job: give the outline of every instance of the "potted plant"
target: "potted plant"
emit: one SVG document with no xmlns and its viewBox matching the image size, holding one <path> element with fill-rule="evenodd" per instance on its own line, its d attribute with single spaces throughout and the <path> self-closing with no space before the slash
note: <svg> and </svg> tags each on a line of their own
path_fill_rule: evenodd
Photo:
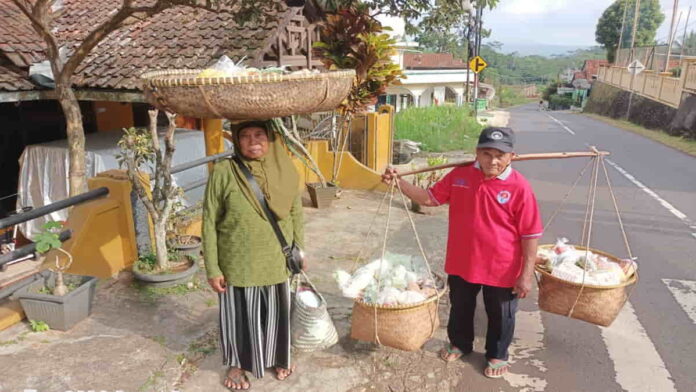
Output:
<svg viewBox="0 0 696 392">
<path fill-rule="evenodd" d="M 168 120 L 168 126 L 164 136 L 164 149 L 161 148 L 157 125 L 158 110 L 149 110 L 150 125 L 148 130 L 134 128 L 124 129 L 124 134 L 118 143 L 122 153 L 116 156 L 120 166 L 125 168 L 129 179 L 138 197 L 143 203 L 153 224 L 154 240 L 154 248 L 152 254 L 141 254 L 132 267 L 135 278 L 147 284 L 162 287 L 177 285 L 190 280 L 198 269 L 198 265 L 193 257 L 179 252 L 169 246 L 168 235 L 168 227 L 172 226 L 170 219 L 177 203 L 181 196 L 182 190 L 174 184 L 171 172 L 172 160 L 175 149 L 174 136 L 176 127 L 174 114 L 166 113 Z M 143 168 L 149 169 L 150 181 L 144 180 Z"/>
<path fill-rule="evenodd" d="M 415 174 L 412 181 L 414 185 L 427 189 L 429 188 L 439 181 L 445 174 L 445 170 L 437 170 L 435 171 Z M 428 167 L 442 165 L 447 163 L 447 158 L 443 156 L 433 156 L 427 158 L 427 163 Z M 414 201 L 411 201 L 411 211 L 418 213 L 424 213 L 420 204 Z M 411 165 L 415 168 L 415 165 Z"/>
<path fill-rule="evenodd" d="M 190 208 L 185 208 L 181 202 L 177 201 L 167 222 L 167 243 L 170 250 L 182 255 L 188 256 L 197 261 L 201 254 L 202 238 L 199 236 L 188 234 L 185 231 L 201 213 L 202 203 L 198 203 Z"/>
<path fill-rule="evenodd" d="M 51 329 L 68 330 L 77 323 L 90 315 L 96 286 L 97 278 L 86 276 L 66 274 L 73 261 L 72 255 L 63 249 L 59 236 L 60 231 L 63 227 L 62 223 L 52 221 L 45 223 L 42 230 L 36 237 L 36 252 L 42 255 L 53 249 L 63 254 L 64 257 L 55 256 L 55 266 L 41 274 L 42 278 L 35 281 L 17 291 L 14 296 L 19 300 L 28 319 L 44 321 Z"/>
</svg>

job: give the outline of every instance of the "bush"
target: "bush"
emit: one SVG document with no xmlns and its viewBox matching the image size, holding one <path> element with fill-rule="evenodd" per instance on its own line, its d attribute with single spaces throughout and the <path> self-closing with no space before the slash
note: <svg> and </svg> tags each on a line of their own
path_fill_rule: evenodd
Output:
<svg viewBox="0 0 696 392">
<path fill-rule="evenodd" d="M 407 139 L 423 143 L 421 147 L 424 151 L 433 152 L 440 152 L 457 150 L 474 151 L 482 127 L 475 119 L 471 109 L 464 107 L 448 106 L 433 106 L 420 108 L 411 107 L 397 113 L 395 117 L 395 139 Z"/>
<path fill-rule="evenodd" d="M 561 95 L 555 94 L 550 96 L 549 101 L 549 110 L 563 110 L 570 109 L 574 102 L 572 96 L 566 95 Z"/>
<path fill-rule="evenodd" d="M 542 96 L 543 100 L 549 101 L 551 96 L 556 94 L 558 88 L 556 83 L 554 82 L 553 82 L 547 86 L 544 90 Z"/>
</svg>

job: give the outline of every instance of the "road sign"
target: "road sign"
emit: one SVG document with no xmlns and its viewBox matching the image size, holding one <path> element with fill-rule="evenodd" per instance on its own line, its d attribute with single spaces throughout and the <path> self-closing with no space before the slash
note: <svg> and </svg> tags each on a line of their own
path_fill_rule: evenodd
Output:
<svg viewBox="0 0 696 392">
<path fill-rule="evenodd" d="M 645 68 L 645 67 L 640 61 L 636 59 L 628 65 L 627 69 L 628 69 L 629 73 L 636 75 L 642 72 Z"/>
<path fill-rule="evenodd" d="M 475 56 L 469 63 L 469 67 L 473 72 L 478 73 L 480 72 L 487 67 L 487 63 L 479 56 Z"/>
</svg>

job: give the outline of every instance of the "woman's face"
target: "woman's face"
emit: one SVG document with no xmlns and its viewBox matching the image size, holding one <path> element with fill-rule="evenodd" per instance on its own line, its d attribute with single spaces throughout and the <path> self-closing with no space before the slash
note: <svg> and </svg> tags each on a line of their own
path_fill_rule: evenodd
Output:
<svg viewBox="0 0 696 392">
<path fill-rule="evenodd" d="M 263 157 L 268 153 L 269 145 L 268 135 L 265 129 L 258 127 L 248 127 L 241 130 L 239 134 L 240 154 L 249 159 L 259 159 Z"/>
</svg>

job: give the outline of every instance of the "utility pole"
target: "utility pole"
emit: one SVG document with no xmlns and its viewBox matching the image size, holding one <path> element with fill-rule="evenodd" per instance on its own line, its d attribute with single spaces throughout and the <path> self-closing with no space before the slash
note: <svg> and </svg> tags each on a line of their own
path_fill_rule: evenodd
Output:
<svg viewBox="0 0 696 392">
<path fill-rule="evenodd" d="M 616 53 L 614 61 L 615 65 L 619 63 L 619 57 L 622 45 L 623 37 L 623 33 L 625 28 L 625 24 L 628 6 L 628 4 L 627 4 L 629 0 L 624 0 L 624 9 L 621 27 L 620 35 Z"/>
<path fill-rule="evenodd" d="M 664 67 L 662 72 L 667 72 L 669 65 L 671 50 L 675 34 L 675 20 L 676 14 L 678 10 L 678 6 L 679 0 L 673 0 L 673 11 L 671 19 L 670 32 L 668 50 Z"/>
<path fill-rule="evenodd" d="M 635 40 L 638 24 L 640 9 L 640 0 L 636 0 L 636 5 L 634 13 L 633 29 L 632 34 L 631 46 L 630 57 L 629 63 L 632 62 L 635 56 Z M 630 112 L 632 101 L 634 86 L 635 74 L 636 73 L 632 72 L 630 87 L 629 99 L 626 114 L 626 120 L 629 121 L 630 116 Z"/>
<path fill-rule="evenodd" d="M 691 10 L 692 7 L 690 5 L 687 15 L 686 24 L 685 22 L 683 38 L 681 45 L 680 58 L 680 64 L 683 59 L 685 49 L 685 45 L 687 36 L 687 27 L 688 27 Z"/>
<path fill-rule="evenodd" d="M 480 49 L 482 28 L 482 24 L 483 4 L 477 4 L 476 20 L 476 24 L 475 51 L 475 56 L 480 56 Z M 479 86 L 479 75 L 477 72 L 474 76 L 474 105 L 475 115 L 478 115 L 477 103 Z"/>
</svg>

